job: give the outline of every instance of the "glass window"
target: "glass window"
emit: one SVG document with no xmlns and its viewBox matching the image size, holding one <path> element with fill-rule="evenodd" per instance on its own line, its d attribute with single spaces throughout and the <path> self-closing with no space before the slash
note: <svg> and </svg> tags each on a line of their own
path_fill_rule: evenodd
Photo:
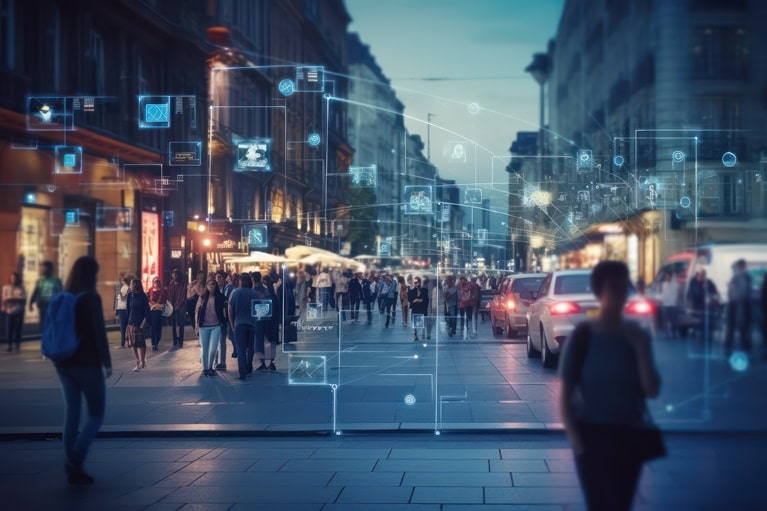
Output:
<svg viewBox="0 0 767 511">
<path fill-rule="evenodd" d="M 590 284 L 590 274 L 580 274 L 578 275 L 564 275 L 560 276 L 556 279 L 554 293 L 555 295 L 566 294 L 582 294 L 593 293 Z"/>
<path fill-rule="evenodd" d="M 0 0 L 0 68 L 15 69 L 14 20 L 14 0 Z"/>
</svg>

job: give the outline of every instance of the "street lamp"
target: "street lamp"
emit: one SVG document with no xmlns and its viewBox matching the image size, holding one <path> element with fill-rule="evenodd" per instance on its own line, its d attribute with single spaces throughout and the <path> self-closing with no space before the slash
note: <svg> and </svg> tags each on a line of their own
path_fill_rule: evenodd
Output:
<svg viewBox="0 0 767 511">
<path fill-rule="evenodd" d="M 539 85 L 540 89 L 540 101 L 539 105 L 540 111 L 538 150 L 538 156 L 543 156 L 544 152 L 543 148 L 544 140 L 545 106 L 545 94 L 544 89 L 546 82 L 550 79 L 552 64 L 551 59 L 548 53 L 537 53 L 533 55 L 533 61 L 525 68 L 525 72 L 530 73 Z"/>
</svg>

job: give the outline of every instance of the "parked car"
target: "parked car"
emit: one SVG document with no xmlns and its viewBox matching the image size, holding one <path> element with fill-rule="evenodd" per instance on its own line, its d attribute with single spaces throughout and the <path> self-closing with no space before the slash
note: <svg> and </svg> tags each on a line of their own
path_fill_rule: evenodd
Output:
<svg viewBox="0 0 767 511">
<path fill-rule="evenodd" d="M 670 272 L 680 284 L 679 313 L 677 317 L 677 325 L 682 336 L 691 328 L 699 328 L 700 318 L 692 313 L 686 299 L 690 282 L 701 268 L 705 270 L 707 278 L 713 282 L 719 293 L 718 305 L 714 311 L 714 324 L 718 323 L 726 308 L 728 283 L 733 274 L 732 267 L 737 260 L 742 258 L 746 261 L 748 270 L 752 278 L 752 307 L 754 321 L 758 323 L 761 319 L 758 305 L 760 288 L 767 271 L 767 244 L 711 244 L 673 254 L 664 261 L 655 277 L 646 290 L 646 295 L 658 311 L 660 300 L 661 283 L 666 272 Z"/>
<path fill-rule="evenodd" d="M 513 338 L 519 335 L 525 335 L 527 331 L 527 324 L 526 315 L 528 307 L 533 301 L 532 297 L 523 299 L 520 295 L 523 291 L 536 292 L 547 275 L 543 273 L 532 273 L 530 274 L 519 274 L 506 276 L 501 282 L 498 288 L 498 292 L 489 304 L 491 328 L 496 335 L 505 334 L 507 338 Z"/>
<path fill-rule="evenodd" d="M 548 368 L 555 367 L 561 347 L 579 322 L 599 316 L 599 303 L 591 288 L 590 281 L 591 269 L 554 271 L 546 276 L 537 293 L 525 292 L 521 294 L 522 298 L 536 298 L 527 311 L 527 354 L 529 358 L 542 357 L 543 366 Z M 625 317 L 637 321 L 650 332 L 654 331 L 654 309 L 652 303 L 636 292 L 633 286 L 629 289 L 629 295 L 625 308 Z"/>
</svg>

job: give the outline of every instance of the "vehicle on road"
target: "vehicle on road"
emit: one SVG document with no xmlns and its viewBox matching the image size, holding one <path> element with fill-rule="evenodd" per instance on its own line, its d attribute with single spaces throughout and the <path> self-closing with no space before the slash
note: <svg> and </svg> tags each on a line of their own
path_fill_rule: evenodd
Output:
<svg viewBox="0 0 767 511">
<path fill-rule="evenodd" d="M 535 298 L 527 311 L 527 354 L 530 359 L 541 356 L 544 368 L 555 367 L 561 347 L 579 322 L 598 317 L 599 311 L 599 303 L 591 288 L 590 281 L 591 269 L 554 271 L 547 275 L 536 293 L 526 291 L 521 294 L 523 299 Z M 639 294 L 632 285 L 629 291 L 629 295 L 625 308 L 625 317 L 637 321 L 650 332 L 654 332 L 654 309 L 652 303 Z"/>
<path fill-rule="evenodd" d="M 520 294 L 524 291 L 534 292 L 538 290 L 546 275 L 545 273 L 507 275 L 498 286 L 498 292 L 489 304 L 490 314 L 490 323 L 494 334 L 499 335 L 504 334 L 508 338 L 513 338 L 519 335 L 525 335 L 527 331 L 527 324 L 526 315 L 529 305 L 533 302 L 532 298 L 522 298 Z"/>
</svg>

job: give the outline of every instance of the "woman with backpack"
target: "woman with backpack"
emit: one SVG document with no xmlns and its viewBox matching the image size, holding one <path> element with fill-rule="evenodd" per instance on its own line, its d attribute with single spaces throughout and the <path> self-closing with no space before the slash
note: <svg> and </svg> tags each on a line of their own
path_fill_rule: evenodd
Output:
<svg viewBox="0 0 767 511">
<path fill-rule="evenodd" d="M 103 422 L 105 411 L 105 378 L 111 377 L 112 369 L 101 298 L 96 290 L 97 277 L 99 266 L 96 260 L 91 257 L 83 256 L 76 260 L 63 290 L 76 295 L 74 325 L 74 332 L 79 341 L 76 351 L 72 356 L 58 362 L 55 365 L 62 389 L 66 406 L 63 440 L 66 457 L 65 470 L 70 484 L 80 485 L 93 483 L 94 479 L 83 470 L 83 465 L 91 444 L 95 438 Z M 84 425 L 80 429 L 81 405 L 84 396 L 88 410 L 88 417 Z"/>
</svg>

